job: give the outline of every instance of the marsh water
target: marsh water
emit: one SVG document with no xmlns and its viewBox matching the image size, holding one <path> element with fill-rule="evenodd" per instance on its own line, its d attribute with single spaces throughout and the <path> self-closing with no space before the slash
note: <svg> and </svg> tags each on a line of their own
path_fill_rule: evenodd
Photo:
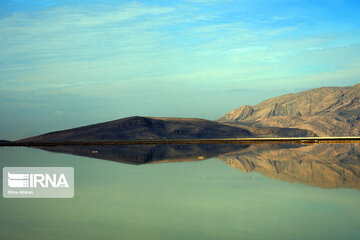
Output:
<svg viewBox="0 0 360 240">
<path fill-rule="evenodd" d="M 58 167 L 73 167 L 75 171 L 75 197 L 67 199 L 0 199 L 0 239 L 186 239 L 360 239 L 360 144 L 332 144 L 290 145 L 258 144 L 256 145 L 176 145 L 47 147 L 42 149 L 18 147 L 0 147 L 0 167 Z"/>
</svg>

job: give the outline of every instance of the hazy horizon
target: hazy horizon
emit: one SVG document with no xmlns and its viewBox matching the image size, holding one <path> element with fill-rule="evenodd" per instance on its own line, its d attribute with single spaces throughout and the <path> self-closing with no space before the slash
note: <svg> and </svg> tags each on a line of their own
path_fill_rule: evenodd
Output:
<svg viewBox="0 0 360 240">
<path fill-rule="evenodd" d="M 299 1 L 295 0 L 245 1 L 192 0 L 182 1 L 85 1 L 44 1 L 0 1 L 0 139 L 13 140 L 42 133 L 132 116 L 187 117 L 214 119 L 244 104 L 254 105 L 270 97 L 326 86 L 350 86 L 360 82 L 360 31 L 359 1 L 326 0 Z"/>
</svg>

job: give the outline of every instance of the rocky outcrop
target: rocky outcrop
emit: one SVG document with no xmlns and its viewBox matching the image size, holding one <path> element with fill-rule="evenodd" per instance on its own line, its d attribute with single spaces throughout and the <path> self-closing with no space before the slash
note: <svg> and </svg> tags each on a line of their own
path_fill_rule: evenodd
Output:
<svg viewBox="0 0 360 240">
<path fill-rule="evenodd" d="M 282 127 L 306 129 L 311 131 L 320 136 L 358 136 L 360 133 L 360 84 L 349 87 L 325 87 L 301 92 L 294 94 L 287 94 L 266 100 L 254 106 L 245 105 L 226 114 L 217 120 L 221 122 L 241 123 L 261 127 Z"/>
<path fill-rule="evenodd" d="M 235 121 L 235 122 L 247 119 L 248 118 L 253 114 L 254 110 L 251 105 L 244 105 L 239 108 L 234 110 L 229 113 L 226 114 L 218 120 L 221 121 L 228 122 Z"/>
</svg>

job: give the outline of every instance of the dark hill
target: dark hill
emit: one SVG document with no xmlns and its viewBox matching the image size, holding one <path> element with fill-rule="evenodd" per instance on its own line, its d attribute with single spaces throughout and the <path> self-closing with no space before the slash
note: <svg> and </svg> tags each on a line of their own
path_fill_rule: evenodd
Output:
<svg viewBox="0 0 360 240">
<path fill-rule="evenodd" d="M 312 132 L 306 130 L 296 129 L 264 128 L 257 128 L 235 124 L 220 123 L 220 122 L 201 119 L 189 118 L 168 118 L 140 117 L 136 116 L 92 125 L 65 130 L 47 133 L 45 134 L 16 141 L 17 142 L 71 142 L 82 141 L 86 142 L 97 141 L 137 140 L 172 139 L 203 139 L 226 138 L 255 137 L 273 137 L 277 136 L 281 137 L 302 136 L 315 136 Z"/>
<path fill-rule="evenodd" d="M 209 138 L 220 138 L 243 137 L 248 137 L 252 136 L 251 132 L 240 127 L 226 125 L 218 122 L 201 119 L 171 118 L 162 118 L 140 117 L 136 116 L 87 126 L 60 131 L 52 132 L 45 134 L 20 140 L 16 142 L 38 142 L 85 141 L 105 141 L 128 140 L 135 139 L 139 140 L 154 139 L 186 139 Z"/>
</svg>

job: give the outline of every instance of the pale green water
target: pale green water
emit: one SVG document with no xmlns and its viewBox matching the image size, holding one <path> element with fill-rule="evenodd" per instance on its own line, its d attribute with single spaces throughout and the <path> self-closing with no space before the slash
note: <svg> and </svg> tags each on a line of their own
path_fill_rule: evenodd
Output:
<svg viewBox="0 0 360 240">
<path fill-rule="evenodd" d="M 216 159 L 193 162 L 150 164 L 137 166 L 70 155 L 51 153 L 35 149 L 21 148 L 0 148 L 1 167 L 20 166 L 60 166 L 75 167 L 75 197 L 71 199 L 0 199 L 0 239 L 142 239 L 298 239 L 360 239 L 360 192 L 356 189 L 326 189 L 272 180 L 257 173 L 247 174 L 231 167 Z"/>
</svg>

